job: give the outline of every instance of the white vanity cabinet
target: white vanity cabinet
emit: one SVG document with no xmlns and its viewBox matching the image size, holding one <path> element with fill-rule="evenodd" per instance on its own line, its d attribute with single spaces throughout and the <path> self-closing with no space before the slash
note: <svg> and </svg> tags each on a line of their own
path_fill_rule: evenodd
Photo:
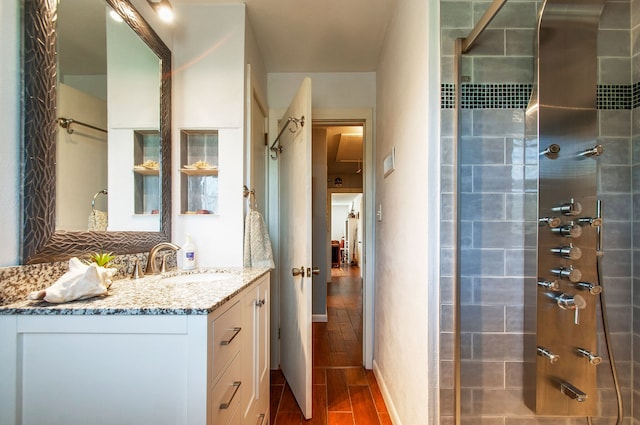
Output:
<svg viewBox="0 0 640 425">
<path fill-rule="evenodd" d="M 243 395 L 243 405 L 245 409 L 243 413 L 244 424 L 253 425 L 265 425 L 269 424 L 270 362 L 269 357 L 270 353 L 269 342 L 270 316 L 269 312 L 270 308 L 269 279 L 264 276 L 256 285 L 245 294 L 242 300 L 243 312 L 243 330 L 248 330 L 244 334 L 243 346 L 253 348 L 242 351 L 242 359 L 243 371 L 242 380 L 244 388 Z"/>
<path fill-rule="evenodd" d="M 266 273 L 219 305 L 210 314 L 131 314 L 114 312 L 90 315 L 79 310 L 63 314 L 0 314 L 0 424 L 97 425 L 127 424 L 194 425 L 260 424 L 260 414 L 264 413 L 264 424 L 268 424 L 269 390 L 269 324 L 269 277 Z"/>
</svg>

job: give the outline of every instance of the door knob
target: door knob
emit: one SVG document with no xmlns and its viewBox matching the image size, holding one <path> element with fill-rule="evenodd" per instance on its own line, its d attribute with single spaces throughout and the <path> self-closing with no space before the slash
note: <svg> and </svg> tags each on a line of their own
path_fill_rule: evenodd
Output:
<svg viewBox="0 0 640 425">
<path fill-rule="evenodd" d="M 305 277 L 305 269 L 303 265 L 302 267 L 296 268 L 292 268 L 292 274 L 294 277 L 297 276 Z"/>
<path fill-rule="evenodd" d="M 319 275 L 320 274 L 320 270 L 319 267 L 315 267 L 311 268 L 307 268 L 307 276 L 315 275 Z"/>
</svg>

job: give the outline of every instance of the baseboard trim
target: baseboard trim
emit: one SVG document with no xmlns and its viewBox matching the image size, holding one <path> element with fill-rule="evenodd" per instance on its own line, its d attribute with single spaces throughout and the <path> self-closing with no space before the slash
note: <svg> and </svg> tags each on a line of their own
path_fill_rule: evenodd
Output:
<svg viewBox="0 0 640 425">
<path fill-rule="evenodd" d="M 312 317 L 312 322 L 328 322 L 328 316 L 325 312 L 325 314 L 313 314 Z"/>
<path fill-rule="evenodd" d="M 381 375 L 379 368 L 375 359 L 373 361 L 373 371 L 385 403 L 391 420 L 393 425 L 402 425 L 397 412 L 393 403 L 385 382 Z"/>
</svg>

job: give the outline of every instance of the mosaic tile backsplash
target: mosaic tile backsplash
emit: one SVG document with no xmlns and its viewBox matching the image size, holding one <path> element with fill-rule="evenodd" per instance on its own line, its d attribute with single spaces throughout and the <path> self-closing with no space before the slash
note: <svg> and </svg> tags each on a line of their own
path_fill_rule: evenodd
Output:
<svg viewBox="0 0 640 425">
<path fill-rule="evenodd" d="M 461 105 L 462 109 L 523 109 L 527 107 L 533 86 L 532 84 L 462 84 Z M 640 81 L 632 85 L 597 85 L 597 110 L 630 110 L 640 106 Z M 455 84 L 445 83 L 441 85 L 441 109 L 454 109 L 455 95 Z"/>
</svg>

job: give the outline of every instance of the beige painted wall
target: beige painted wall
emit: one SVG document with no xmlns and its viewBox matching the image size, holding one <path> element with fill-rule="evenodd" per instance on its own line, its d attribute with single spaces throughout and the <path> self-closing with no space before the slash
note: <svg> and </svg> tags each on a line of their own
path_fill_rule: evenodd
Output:
<svg viewBox="0 0 640 425">
<path fill-rule="evenodd" d="M 435 414 L 437 374 L 437 345 L 438 316 L 437 297 L 438 278 L 439 144 L 437 136 L 439 91 L 437 59 L 438 53 L 438 2 L 408 0 L 400 2 L 388 28 L 377 72 L 376 159 L 376 209 L 382 207 L 382 220 L 376 223 L 376 283 L 374 369 L 388 398 L 395 424 L 427 424 Z M 395 148 L 395 171 L 387 177 L 383 176 L 383 159 Z"/>
</svg>

